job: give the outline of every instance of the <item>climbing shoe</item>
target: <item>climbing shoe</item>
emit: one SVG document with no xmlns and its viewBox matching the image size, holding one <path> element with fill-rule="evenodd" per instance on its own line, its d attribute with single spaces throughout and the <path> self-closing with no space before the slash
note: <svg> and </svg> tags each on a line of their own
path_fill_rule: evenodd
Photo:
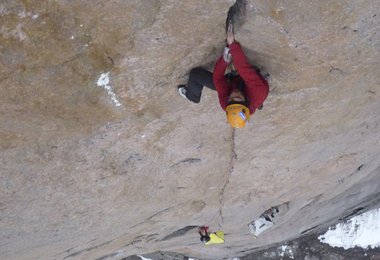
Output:
<svg viewBox="0 0 380 260">
<path fill-rule="evenodd" d="M 178 85 L 178 88 L 177 86 L 179 94 L 184 98 L 187 99 L 186 94 L 186 92 L 187 90 L 185 85 Z"/>
</svg>

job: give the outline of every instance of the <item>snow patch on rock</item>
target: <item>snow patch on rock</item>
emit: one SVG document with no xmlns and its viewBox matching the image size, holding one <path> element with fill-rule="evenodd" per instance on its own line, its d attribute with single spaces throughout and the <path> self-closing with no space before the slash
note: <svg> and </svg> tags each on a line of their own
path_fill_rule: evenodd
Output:
<svg viewBox="0 0 380 260">
<path fill-rule="evenodd" d="M 286 256 L 290 258 L 291 259 L 295 259 L 294 256 L 293 252 L 291 247 L 287 245 L 284 245 L 280 247 L 280 250 L 279 255 L 282 257 Z"/>
<path fill-rule="evenodd" d="M 380 208 L 379 208 L 364 213 L 360 215 L 354 217 L 342 223 L 337 224 L 335 227 L 329 229 L 325 234 L 318 237 L 321 242 L 326 243 L 334 247 L 342 247 L 345 249 L 353 248 L 357 246 L 366 249 L 369 247 L 374 248 L 380 246 Z"/>
<path fill-rule="evenodd" d="M 151 260 L 153 259 L 146 258 L 140 255 L 136 255 L 142 259 L 140 260 Z"/>
</svg>

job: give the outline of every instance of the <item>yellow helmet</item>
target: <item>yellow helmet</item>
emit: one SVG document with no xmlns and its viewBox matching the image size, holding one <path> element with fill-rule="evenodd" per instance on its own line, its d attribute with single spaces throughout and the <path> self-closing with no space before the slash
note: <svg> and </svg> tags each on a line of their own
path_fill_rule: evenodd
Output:
<svg viewBox="0 0 380 260">
<path fill-rule="evenodd" d="M 231 104 L 226 107 L 227 120 L 233 128 L 243 128 L 246 124 L 247 120 L 248 122 L 250 118 L 250 113 L 249 109 L 245 106 L 241 104 Z"/>
</svg>

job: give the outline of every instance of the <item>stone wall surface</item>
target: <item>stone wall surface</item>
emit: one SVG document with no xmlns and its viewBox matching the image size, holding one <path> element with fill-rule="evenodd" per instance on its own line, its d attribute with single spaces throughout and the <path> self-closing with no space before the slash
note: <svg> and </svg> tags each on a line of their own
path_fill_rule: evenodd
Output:
<svg viewBox="0 0 380 260">
<path fill-rule="evenodd" d="M 205 259 L 217 259 L 244 255 L 252 251 L 318 231 L 346 216 L 380 204 L 380 36 L 380 7 L 377 0 L 349 0 L 303 1 L 247 0 L 236 24 L 235 35 L 252 63 L 269 75 L 270 93 L 263 110 L 255 113 L 247 128 L 236 130 L 230 128 L 220 107 L 215 92 L 205 88 L 200 104 L 193 104 L 177 95 L 176 85 L 187 81 L 188 72 L 192 67 L 201 66 L 211 69 L 225 45 L 224 25 L 228 10 L 236 1 L 226 0 L 176 1 L 172 0 L 42 1 L 4 0 L 0 3 L 0 253 L 1 259 L 121 259 L 128 256 L 161 250 L 175 252 Z M 254 240 L 246 225 L 271 206 L 279 206 L 280 212 L 274 227 Z M 195 226 L 209 225 L 212 230 L 222 229 L 226 234 L 226 242 L 222 245 L 206 247 L 200 243 Z"/>
</svg>

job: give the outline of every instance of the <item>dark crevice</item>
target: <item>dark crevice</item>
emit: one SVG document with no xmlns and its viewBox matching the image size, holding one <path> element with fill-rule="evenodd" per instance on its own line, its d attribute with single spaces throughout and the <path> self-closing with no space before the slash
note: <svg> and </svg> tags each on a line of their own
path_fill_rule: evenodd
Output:
<svg viewBox="0 0 380 260">
<path fill-rule="evenodd" d="M 110 61 L 113 67 L 115 64 L 114 60 L 111 56 L 107 56 L 107 57 Z"/>
<path fill-rule="evenodd" d="M 235 4 L 232 6 L 230 8 L 227 15 L 226 24 L 226 33 L 228 28 L 229 23 L 232 23 L 234 27 L 234 29 L 240 28 L 244 23 L 246 14 L 246 0 L 236 0 Z"/>
<path fill-rule="evenodd" d="M 363 168 L 364 164 L 360 165 L 357 169 L 357 171 L 359 171 Z"/>
<path fill-rule="evenodd" d="M 173 208 L 174 207 L 169 207 L 167 208 L 162 210 L 154 214 L 146 219 L 145 221 L 147 221 L 165 212 Z"/>
<path fill-rule="evenodd" d="M 197 163 L 201 161 L 201 159 L 197 158 L 187 158 L 185 159 L 180 161 L 176 163 L 169 167 L 174 167 L 180 164 L 187 163 L 191 163 L 189 164 L 196 163 Z"/>
<path fill-rule="evenodd" d="M 179 229 L 166 236 L 159 241 L 164 241 L 174 238 L 179 237 L 184 235 L 189 231 L 197 228 L 199 226 L 186 226 L 186 227 Z"/>
<path fill-rule="evenodd" d="M 303 210 L 304 209 L 312 206 L 318 202 L 319 202 L 319 201 L 323 195 L 323 193 L 320 194 L 314 197 L 304 206 L 299 210 Z"/>
<path fill-rule="evenodd" d="M 163 213 L 172 209 L 173 208 L 175 207 L 170 207 L 163 209 L 152 215 L 143 221 L 134 225 L 128 228 L 130 229 L 134 228 L 145 223 L 145 222 L 150 220 L 155 217 Z"/>
<path fill-rule="evenodd" d="M 355 209 L 349 214 L 344 216 L 343 218 L 339 219 L 339 221 L 346 220 L 352 217 L 357 215 L 362 212 L 365 208 L 364 207 L 360 207 Z"/>
<path fill-rule="evenodd" d="M 301 234 L 304 234 L 313 230 L 319 226 L 314 226 L 301 232 Z"/>
<path fill-rule="evenodd" d="M 376 94 L 376 92 L 371 90 L 369 90 L 367 91 L 371 94 Z"/>
<path fill-rule="evenodd" d="M 91 247 L 78 251 L 67 256 L 62 259 L 65 259 L 76 256 L 85 252 L 88 252 L 94 249 L 101 247 L 110 243 L 115 240 L 112 240 L 108 241 L 104 243 Z"/>
</svg>

